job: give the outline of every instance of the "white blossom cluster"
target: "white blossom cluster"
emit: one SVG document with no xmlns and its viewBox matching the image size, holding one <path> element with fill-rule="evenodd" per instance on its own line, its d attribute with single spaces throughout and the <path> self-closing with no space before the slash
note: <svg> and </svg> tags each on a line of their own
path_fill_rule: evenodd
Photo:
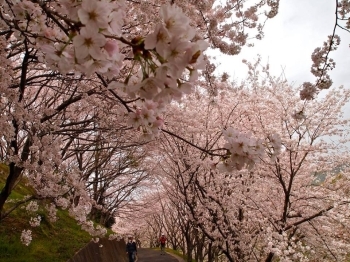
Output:
<svg viewBox="0 0 350 262">
<path fill-rule="evenodd" d="M 145 134 L 157 134 L 162 126 L 163 126 L 164 122 L 163 118 L 158 113 L 163 112 L 164 108 L 162 102 L 154 102 L 149 100 L 147 101 L 137 101 L 136 103 L 137 107 L 134 112 L 130 112 L 129 114 L 127 123 L 133 127 L 138 128 L 142 126 Z"/>
<path fill-rule="evenodd" d="M 50 222 L 53 222 L 57 221 L 57 209 L 55 204 L 51 203 L 51 204 L 46 206 L 46 210 L 50 213 L 48 213 L 48 217 Z"/>
<path fill-rule="evenodd" d="M 252 168 L 255 162 L 259 160 L 259 158 L 263 156 L 264 152 L 263 140 L 254 138 L 248 133 L 243 133 L 233 128 L 227 128 L 229 129 L 223 130 L 223 134 L 226 140 L 226 144 L 224 146 L 230 153 L 229 157 L 222 162 L 217 165 L 218 169 L 225 172 L 229 172 L 235 169 L 240 170 L 244 167 Z"/>
<path fill-rule="evenodd" d="M 37 227 L 40 226 L 41 218 L 41 216 L 39 215 L 36 217 L 31 217 L 30 222 L 29 220 L 29 224 L 33 227 Z"/>
<path fill-rule="evenodd" d="M 31 232 L 32 234 L 31 230 L 23 230 L 21 234 L 21 238 L 20 238 L 22 243 L 27 246 L 31 243 L 32 239 L 32 235 Z"/>
<path fill-rule="evenodd" d="M 118 73 L 123 56 L 119 52 L 119 47 L 117 42 L 110 36 L 120 36 L 125 14 L 125 1 L 121 0 L 117 1 L 99 1 L 95 0 L 71 1 L 64 0 L 56 3 L 52 3 L 51 10 L 46 6 L 25 0 L 23 1 L 13 1 L 14 17 L 10 17 L 11 12 L 7 12 L 9 19 L 14 18 L 19 20 L 18 24 L 21 29 L 25 30 L 29 28 L 33 34 L 39 36 L 34 41 L 38 49 L 43 51 L 42 55 L 42 59 L 46 61 L 49 66 L 63 73 L 66 73 L 72 70 L 76 70 L 85 74 L 89 75 L 95 72 L 114 74 Z M 64 15 L 67 19 L 59 29 L 50 27 L 46 22 L 46 18 L 42 10 L 43 8 L 47 13 L 54 10 Z M 72 31 L 69 27 L 73 23 L 81 23 L 81 29 L 77 31 Z M 31 19 L 27 19 L 27 14 L 30 14 Z M 22 37 L 19 33 L 16 37 L 20 38 Z"/>
<path fill-rule="evenodd" d="M 337 35 L 328 36 L 328 41 L 324 42 L 323 47 L 319 47 L 315 49 L 311 57 L 313 62 L 311 69 L 311 73 L 317 78 L 317 82 L 313 85 L 311 83 L 307 82 L 304 83 L 300 92 L 301 99 L 306 100 L 312 100 L 317 92 L 317 89 L 328 89 L 333 83 L 328 73 L 330 71 L 335 68 L 335 63 L 333 59 L 328 57 L 330 52 L 336 50 L 340 43 L 340 37 Z"/>
<path fill-rule="evenodd" d="M 82 224 L 82 229 L 88 232 L 91 236 L 96 237 L 103 237 L 107 232 L 107 230 L 103 227 L 99 225 L 98 224 L 95 228 L 92 221 L 88 221 Z"/>
<path fill-rule="evenodd" d="M 314 99 L 314 98 L 317 93 L 317 89 L 315 85 L 309 82 L 304 82 L 302 88 L 302 90 L 300 92 L 300 98 L 303 100 L 310 100 Z"/>
<path fill-rule="evenodd" d="M 350 12 L 350 4 L 349 0 L 341 0 L 340 2 L 339 0 L 338 8 L 339 8 L 338 12 L 340 15 L 342 19 L 346 18 L 347 14 L 349 14 Z M 347 21 L 347 25 L 349 25 L 349 21 Z M 346 27 L 349 28 L 350 28 L 350 26 Z"/>
<path fill-rule="evenodd" d="M 30 201 L 28 205 L 26 206 L 26 210 L 30 212 L 36 212 L 38 210 L 38 206 L 39 207 L 37 202 L 35 201 Z"/>
<path fill-rule="evenodd" d="M 281 152 L 281 148 L 282 142 L 280 136 L 277 134 L 272 134 L 267 137 L 267 143 L 262 139 L 254 138 L 251 133 L 247 133 L 241 132 L 233 128 L 228 128 L 225 130 L 223 130 L 223 134 L 226 141 L 224 148 L 228 150 L 227 158 L 226 158 L 217 165 L 218 170 L 224 172 L 230 172 L 234 170 L 240 170 L 245 167 L 251 169 L 257 161 L 264 157 L 265 152 L 267 152 L 270 158 L 273 159 Z"/>
<path fill-rule="evenodd" d="M 268 228 L 266 237 L 267 239 L 267 249 L 274 254 L 282 261 L 290 262 L 295 261 L 308 261 L 307 256 L 308 252 L 313 252 L 310 247 L 299 241 L 293 237 L 290 241 L 287 232 L 282 232 L 282 235 L 276 232 L 272 232 L 272 228 Z"/>
<path fill-rule="evenodd" d="M 83 201 L 78 201 L 80 202 L 76 205 L 69 208 L 69 214 L 73 217 L 80 223 L 85 223 L 87 218 L 87 216 L 91 211 L 91 206 L 89 202 L 87 201 L 84 205 Z"/>
<path fill-rule="evenodd" d="M 109 89 L 117 88 L 117 91 L 141 98 L 141 103 L 147 100 L 162 104 L 169 104 L 172 100 L 181 98 L 183 94 L 189 93 L 192 89 L 192 85 L 198 76 L 198 70 L 205 68 L 203 53 L 208 46 L 207 42 L 199 39 L 196 35 L 197 31 L 190 25 L 190 20 L 175 3 L 163 5 L 160 9 L 160 21 L 155 26 L 153 32 L 146 36 L 141 35 L 130 40 L 124 39 L 122 29 L 126 19 L 126 4 L 124 0 L 103 0 L 61 1 L 45 3 L 25 0 L 21 1 L 13 1 L 12 10 L 6 10 L 8 21 L 17 20 L 19 26 L 22 30 L 32 32 L 28 36 L 35 47 L 39 50 L 39 59 L 53 69 L 63 74 L 71 72 L 88 76 L 97 73 L 109 79 L 118 77 L 121 69 L 125 66 L 125 54 L 120 51 L 121 46 L 127 46 L 132 49 L 134 64 L 124 82 L 110 83 Z M 150 117 L 145 125 L 145 133 L 157 132 L 163 123 L 159 110 L 161 106 L 152 107 L 154 118 Z M 46 21 L 59 13 L 62 14 L 59 21 L 53 20 L 60 26 L 50 27 Z M 25 36 L 19 32 L 14 35 L 19 39 Z M 140 106 L 141 111 L 150 110 L 145 106 Z M 140 113 L 129 114 L 131 119 Z M 153 113 L 147 112 L 147 116 Z"/>
<path fill-rule="evenodd" d="M 137 109 L 129 114 L 130 119 L 128 123 L 136 127 L 143 126 L 145 133 L 151 134 L 158 133 L 159 128 L 163 126 L 163 119 L 159 116 L 165 105 L 169 103 L 174 99 L 180 99 L 182 95 L 190 93 L 192 89 L 192 82 L 198 78 L 198 70 L 203 69 L 205 65 L 202 54 L 209 44 L 202 40 L 193 41 L 196 34 L 196 30 L 190 26 L 190 22 L 189 18 L 185 16 L 180 8 L 175 5 L 163 5 L 160 10 L 160 16 L 161 20 L 155 27 L 154 31 L 142 40 L 140 46 L 145 48 L 142 52 L 134 52 L 134 59 L 140 61 L 140 72 L 129 81 L 132 83 L 118 83 L 112 82 L 109 86 L 110 89 L 121 88 L 123 92 L 132 97 L 139 97 L 143 99 L 137 104 Z"/>
<path fill-rule="evenodd" d="M 58 197 L 55 202 L 58 207 L 60 207 L 65 210 L 66 209 L 67 209 L 70 204 L 68 199 L 62 197 Z"/>
</svg>

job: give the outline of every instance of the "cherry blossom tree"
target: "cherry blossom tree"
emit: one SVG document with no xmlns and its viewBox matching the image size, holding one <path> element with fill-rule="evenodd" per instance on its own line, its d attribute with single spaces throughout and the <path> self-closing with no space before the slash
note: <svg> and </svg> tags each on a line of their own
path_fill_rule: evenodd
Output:
<svg viewBox="0 0 350 262">
<path fill-rule="evenodd" d="M 230 260 L 234 259 L 230 249 L 226 251 L 225 247 L 218 243 L 223 224 L 220 223 L 214 208 L 215 204 L 213 197 L 215 191 L 210 186 L 218 188 L 222 185 L 224 176 L 218 174 L 214 174 L 209 167 L 214 167 L 215 162 L 210 161 L 210 154 L 195 150 L 185 142 L 169 138 L 164 144 L 166 150 L 161 154 L 167 154 L 168 157 L 163 162 L 166 175 L 172 178 L 175 188 L 180 191 L 184 202 L 188 207 L 186 214 L 193 222 L 209 239 L 213 245 L 220 248 Z M 187 123 L 193 131 L 187 135 L 191 138 L 191 142 L 208 149 L 222 137 L 218 122 L 222 124 L 221 128 L 227 124 L 238 118 L 238 110 L 228 110 L 221 112 L 214 102 L 209 100 L 205 110 L 199 115 L 195 117 L 192 115 L 187 119 L 192 122 Z M 198 97 L 198 101 L 191 99 L 189 104 L 183 109 L 188 113 L 197 114 L 192 109 L 205 101 L 207 99 Z M 230 207 L 222 204 L 221 209 L 223 210 Z M 224 165 L 222 167 L 232 169 L 231 165 Z M 240 166 L 239 155 L 236 164 Z M 181 129 L 180 125 L 173 128 Z M 230 190 L 227 186 L 223 190 Z M 222 236 L 226 239 L 228 237 Z"/>
<path fill-rule="evenodd" d="M 283 87 L 283 83 L 277 86 L 273 80 L 271 91 L 263 88 L 254 89 L 254 93 L 264 96 L 264 92 L 269 99 L 255 109 L 257 121 L 253 125 L 254 132 L 258 132 L 259 123 L 263 133 L 272 129 L 279 128 L 283 147 L 282 153 L 278 155 L 273 164 L 267 164 L 267 170 L 260 164 L 258 173 L 266 180 L 266 176 L 273 176 L 275 183 L 268 179 L 269 183 L 264 185 L 259 182 L 259 186 L 266 190 L 267 202 L 259 207 L 258 201 L 254 201 L 254 205 L 260 212 L 264 213 L 269 210 L 274 210 L 268 215 L 270 223 L 269 229 L 279 234 L 272 233 L 273 238 L 279 239 L 269 243 L 271 250 L 267 260 L 272 259 L 274 251 L 280 258 L 293 260 L 297 259 L 299 250 L 301 256 L 307 254 L 308 259 L 313 257 L 317 260 L 322 259 L 339 261 L 347 255 L 338 249 L 340 245 L 348 245 L 348 239 L 336 237 L 326 230 L 328 223 L 334 228 L 343 225 L 337 217 L 347 216 L 343 209 L 348 203 L 348 197 L 343 195 L 341 191 L 329 190 L 329 184 L 314 186 L 315 177 L 310 175 L 317 171 L 327 172 L 348 162 L 348 155 L 341 152 L 347 152 L 345 144 L 348 140 L 346 128 L 349 122 L 343 119 L 341 109 L 349 99 L 349 91 L 341 89 L 334 90 L 318 101 L 308 102 L 301 102 L 296 98 L 289 100 L 288 93 L 291 97 L 295 93 L 293 89 L 285 90 L 282 95 L 276 92 L 275 86 Z M 278 123 L 267 124 L 266 117 L 281 119 Z M 304 247 L 319 251 L 315 253 L 305 251 Z M 344 178 L 347 177 L 348 171 L 346 167 L 342 171 Z M 278 107 L 281 112 L 274 116 L 270 112 L 277 112 Z M 347 179 L 343 179 L 344 187 L 348 186 Z M 330 239 L 323 238 L 326 234 Z M 349 230 L 343 228 L 344 232 Z M 329 180 L 333 180 L 332 175 Z"/>
<path fill-rule="evenodd" d="M 344 164 L 348 161 L 347 154 L 338 155 L 347 139 L 344 130 L 348 122 L 341 119 L 341 108 L 349 98 L 349 92 L 335 89 L 322 99 L 312 101 L 318 89 L 329 88 L 331 81 L 327 72 L 334 67 L 334 61 L 330 60 L 329 53 L 337 48 L 339 40 L 334 31 L 322 48 L 316 49 L 313 55 L 312 73 L 318 78 L 315 84 L 305 83 L 300 94 L 307 101 L 300 101 L 295 95 L 297 90 L 284 81 L 268 76 L 261 82 L 254 65 L 249 64 L 251 77 L 242 85 L 232 87 L 226 82 L 228 75 L 224 74 L 220 80 L 214 76 L 215 67 L 205 52 L 209 47 L 229 55 L 238 54 L 244 46 L 250 46 L 249 39 L 262 39 L 264 22 L 278 14 L 279 0 L 261 0 L 193 1 L 55 0 L 46 1 L 28 0 L 1 0 L 0 5 L 0 90 L 1 162 L 9 166 L 5 184 L 0 193 L 0 223 L 16 208 L 25 204 L 27 210 L 35 212 L 39 204 L 34 200 L 46 199 L 50 219 L 54 220 L 56 207 L 66 209 L 94 238 L 106 233 L 104 227 L 95 227 L 89 216 L 107 225 L 112 216 L 134 216 L 152 244 L 162 230 L 166 230 L 173 246 L 181 245 L 190 262 L 193 254 L 197 260 L 213 261 L 223 254 L 228 261 L 262 260 L 271 261 L 275 257 L 285 261 L 303 260 L 307 258 L 340 260 L 345 257 L 349 242 L 348 217 L 348 170 Z M 8 208 L 10 194 L 22 177 L 36 192 Z M 348 19 L 349 1 L 337 2 L 337 21 L 335 27 L 349 29 L 348 23 L 343 27 L 340 21 Z M 328 175 L 323 184 L 315 183 L 314 172 L 330 172 L 339 166 L 345 167 L 337 176 Z M 161 185 L 169 197 L 163 202 L 155 192 L 154 185 Z M 27 246 L 31 240 L 31 230 L 24 230 L 20 238 Z M 131 226 L 124 227 L 125 233 L 142 234 Z M 41 219 L 33 215 L 29 225 L 38 226 Z M 172 229 L 174 224 L 180 225 L 181 233 Z M 330 142 L 330 136 L 338 136 L 336 142 Z M 169 211 L 169 216 L 158 215 Z"/>
<path fill-rule="evenodd" d="M 154 192 L 157 192 L 157 187 L 155 187 L 153 182 L 153 187 L 150 185 L 134 205 L 130 206 L 126 208 L 124 214 L 119 214 L 116 223 L 113 227 L 115 231 L 125 237 L 132 236 L 138 239 L 142 246 L 153 248 L 158 246 L 158 242 L 159 236 L 164 228 L 163 220 L 159 219 L 159 215 L 162 211 L 159 199 L 159 195 Z"/>
<path fill-rule="evenodd" d="M 96 202 L 97 206 L 92 208 L 91 216 L 97 221 L 104 225 L 111 225 L 109 221 L 113 222 L 117 210 L 120 213 L 132 201 L 133 195 L 137 189 L 143 187 L 142 182 L 147 179 L 148 175 L 141 167 L 142 160 L 145 156 L 145 152 L 137 149 L 143 145 L 134 141 L 131 136 L 127 136 L 127 132 L 123 129 L 119 130 L 115 129 L 112 136 L 118 134 L 116 138 L 107 137 L 105 132 L 103 139 L 99 133 L 94 144 L 87 143 L 85 139 L 75 139 L 73 151 L 76 157 L 72 162 L 79 163 L 79 169 L 82 175 L 82 180 L 86 181 L 86 188 L 92 200 Z"/>
<path fill-rule="evenodd" d="M 163 184 L 168 196 L 168 211 L 164 217 L 165 217 L 167 232 L 171 232 L 171 239 L 169 242 L 175 250 L 174 240 L 174 236 L 172 228 L 180 229 L 180 234 L 175 234 L 175 240 L 179 242 L 180 250 L 185 256 L 186 261 L 192 261 L 193 259 L 197 261 L 222 261 L 218 258 L 222 253 L 214 246 L 212 241 L 208 239 L 206 235 L 198 228 L 196 223 L 190 218 L 189 213 L 188 204 L 185 203 L 182 195 L 178 188 L 172 183 L 168 183 L 165 181 L 168 185 Z"/>
<path fill-rule="evenodd" d="M 182 134 L 188 141 L 167 138 L 163 144 L 162 161 L 163 174 L 173 180 L 174 188 L 180 190 L 184 202 L 188 207 L 188 214 L 201 230 L 225 255 L 229 261 L 243 261 L 251 259 L 270 261 L 275 257 L 288 261 L 311 259 L 342 260 L 347 254 L 341 251 L 349 244 L 347 235 L 348 229 L 344 223 L 347 218 L 348 195 L 339 187 L 348 188 L 348 171 L 345 167 L 341 172 L 339 181 L 331 175 L 334 168 L 348 162 L 345 144 L 348 140 L 346 128 L 348 124 L 347 120 L 342 119 L 342 108 L 349 98 L 349 91 L 340 88 L 329 93 L 325 98 L 312 101 L 302 101 L 295 95 L 297 90 L 284 81 L 269 76 L 261 81 L 255 65 L 249 64 L 251 77 L 245 82 L 245 86 L 232 89 L 221 89 L 217 87 L 218 93 L 216 97 L 208 96 L 203 92 L 198 92 L 195 97 L 181 103 L 172 112 L 175 118 L 187 120 L 185 125 L 171 125 L 177 134 Z M 249 137 L 237 136 L 237 131 L 228 128 L 231 123 L 240 130 L 253 133 L 255 137 L 262 139 L 260 145 L 266 156 L 261 156 L 254 169 L 235 171 L 232 164 L 233 159 L 237 170 L 241 167 L 239 152 L 247 152 L 252 145 L 257 146 L 256 142 L 244 143 Z M 230 152 L 235 155 L 234 159 L 226 157 L 225 161 L 218 162 L 214 153 L 209 151 L 212 141 L 219 145 L 221 135 L 229 137 L 221 140 L 222 145 L 231 138 L 242 139 L 230 143 Z M 315 184 L 316 177 L 314 175 L 316 171 L 329 172 L 328 179 L 322 184 Z M 197 151 L 189 142 L 207 150 Z M 183 126 L 186 126 L 186 133 L 182 133 Z M 221 134 L 219 127 L 226 130 Z M 200 112 L 191 109 L 202 108 Z M 261 70 L 268 72 L 266 67 Z M 282 147 L 275 146 L 282 143 Z"/>
<path fill-rule="evenodd" d="M 53 219 L 55 206 L 69 209 L 71 214 L 90 231 L 93 222 L 86 220 L 86 216 L 98 205 L 97 189 L 89 186 L 91 175 L 97 178 L 105 175 L 91 171 L 91 166 L 104 162 L 103 157 L 94 163 L 84 161 L 76 150 L 94 149 L 95 153 L 87 157 L 98 156 L 102 144 L 96 140 L 97 132 L 110 139 L 116 126 L 126 129 L 133 127 L 149 139 L 156 136 L 164 124 L 163 115 L 169 105 L 194 89 L 193 85 L 201 75 L 200 70 L 205 69 L 208 58 L 203 54 L 207 47 L 218 48 L 221 52 L 233 55 L 239 53 L 242 47 L 249 45 L 248 37 L 262 38 L 264 22 L 278 13 L 278 0 L 260 1 L 230 0 L 218 5 L 212 1 L 207 2 L 195 1 L 107 1 L 93 0 L 73 1 L 1 0 L 0 5 L 0 25 L 1 125 L 1 162 L 8 164 L 9 170 L 5 184 L 0 194 L 0 221 L 10 213 L 5 209 L 5 205 L 14 187 L 23 176 L 36 190 L 35 198 L 45 198 L 53 200 L 48 209 Z M 34 197 L 29 197 L 17 205 L 28 202 Z M 30 239 L 28 231 L 23 239 Z M 90 143 L 81 144 L 83 140 Z M 98 229 L 97 235 L 103 231 Z"/>
</svg>

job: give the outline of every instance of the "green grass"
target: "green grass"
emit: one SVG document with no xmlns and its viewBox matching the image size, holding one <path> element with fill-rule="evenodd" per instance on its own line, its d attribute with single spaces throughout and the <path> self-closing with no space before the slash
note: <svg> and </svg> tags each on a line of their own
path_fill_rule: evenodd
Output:
<svg viewBox="0 0 350 262">
<path fill-rule="evenodd" d="M 25 209 L 19 208 L 12 212 L 10 215 L 0 222 L 0 262 L 65 262 L 90 241 L 91 237 L 87 232 L 81 230 L 79 225 L 76 224 L 75 220 L 68 216 L 68 212 L 60 209 L 57 213 L 58 221 L 51 223 L 48 218 L 48 214 L 44 207 L 45 201 L 39 202 L 39 210 L 35 216 L 40 215 L 42 219 L 39 227 L 34 228 L 29 225 L 29 219 L 34 215 L 28 213 Z M 23 183 L 19 183 L 9 197 L 12 200 L 22 200 L 24 196 L 32 193 L 34 191 Z M 23 245 L 20 240 L 21 233 L 23 229 L 28 229 L 32 230 L 32 242 L 27 246 Z M 0 172 L 0 191 L 3 187 L 5 182 L 5 178 L 4 174 Z M 7 209 L 11 204 L 9 202 Z M 0 166 L 1 170 L 4 166 Z"/>
<path fill-rule="evenodd" d="M 70 218 L 63 211 L 58 213 L 59 220 L 52 224 L 44 219 L 43 219 L 40 227 L 35 228 L 31 228 L 26 220 L 15 215 L 14 217 L 5 220 L 0 226 L 0 261 L 5 262 L 35 262 L 39 261 L 46 262 L 57 262 L 66 261 L 73 256 L 75 252 L 85 245 L 91 238 L 87 233 L 81 230 L 76 224 L 74 220 Z M 25 228 L 28 229 L 32 229 L 32 235 L 33 239 L 30 245 L 28 246 L 23 245 L 20 241 L 21 230 Z"/>
</svg>

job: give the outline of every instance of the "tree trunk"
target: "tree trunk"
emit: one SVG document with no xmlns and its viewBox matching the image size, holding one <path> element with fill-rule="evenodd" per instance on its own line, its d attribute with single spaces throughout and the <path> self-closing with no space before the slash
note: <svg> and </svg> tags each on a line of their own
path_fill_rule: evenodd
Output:
<svg viewBox="0 0 350 262">
<path fill-rule="evenodd" d="M 266 262 L 272 262 L 272 258 L 273 260 L 274 253 L 270 252 L 268 255 L 268 256 L 265 261 Z"/>
<path fill-rule="evenodd" d="M 214 262 L 213 257 L 214 257 L 213 254 L 212 245 L 211 241 L 208 245 L 208 262 Z"/>
<path fill-rule="evenodd" d="M 9 174 L 6 180 L 6 182 L 5 187 L 1 190 L 0 197 L 0 220 L 1 222 L 5 202 L 6 202 L 23 170 L 23 167 L 19 167 L 13 162 L 12 161 L 9 165 Z M 28 136 L 25 142 L 21 156 L 21 160 L 24 162 L 28 160 L 30 151 L 29 149 L 32 144 L 31 140 Z M 15 149 L 15 153 L 18 153 L 17 143 L 15 140 L 11 142 Z M 16 125 L 16 122 L 14 122 L 14 125 Z"/>
<path fill-rule="evenodd" d="M 190 240 L 188 241 L 187 239 L 186 243 L 187 241 L 187 257 L 186 261 L 188 262 L 192 262 L 192 256 L 193 246 Z"/>
<path fill-rule="evenodd" d="M 6 183 L 4 187 L 1 191 L 0 196 L 0 223 L 1 221 L 4 205 L 5 203 L 11 193 L 11 192 L 14 187 L 16 182 L 20 176 L 22 172 L 23 168 L 18 168 L 20 167 L 15 166 L 15 163 L 10 163 L 9 167 L 10 171 L 8 176 L 6 180 Z"/>
</svg>

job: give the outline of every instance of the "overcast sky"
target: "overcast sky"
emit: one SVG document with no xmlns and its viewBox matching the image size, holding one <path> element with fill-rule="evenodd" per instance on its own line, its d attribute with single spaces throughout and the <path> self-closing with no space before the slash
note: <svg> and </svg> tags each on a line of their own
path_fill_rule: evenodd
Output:
<svg viewBox="0 0 350 262">
<path fill-rule="evenodd" d="M 271 72 L 275 75 L 280 75 L 283 67 L 288 81 L 298 86 L 307 81 L 313 82 L 316 80 L 310 72 L 311 64 L 311 54 L 316 47 L 320 46 L 327 40 L 327 36 L 332 34 L 335 18 L 335 0 L 281 0 L 279 14 L 274 18 L 268 21 L 265 27 L 265 36 L 261 41 L 257 41 L 254 47 L 250 48 L 244 48 L 242 52 L 239 56 L 227 57 L 220 60 L 223 70 L 227 71 L 237 79 L 244 79 L 246 75 L 246 69 L 241 62 L 243 58 L 253 62 L 259 53 L 265 63 L 269 61 Z M 350 34 L 338 28 L 337 31 L 341 38 L 341 45 L 337 51 L 331 53 L 331 57 L 335 59 L 336 63 L 336 68 L 330 73 L 335 85 L 343 85 L 350 88 L 350 78 L 349 74 L 350 56 Z"/>
</svg>

